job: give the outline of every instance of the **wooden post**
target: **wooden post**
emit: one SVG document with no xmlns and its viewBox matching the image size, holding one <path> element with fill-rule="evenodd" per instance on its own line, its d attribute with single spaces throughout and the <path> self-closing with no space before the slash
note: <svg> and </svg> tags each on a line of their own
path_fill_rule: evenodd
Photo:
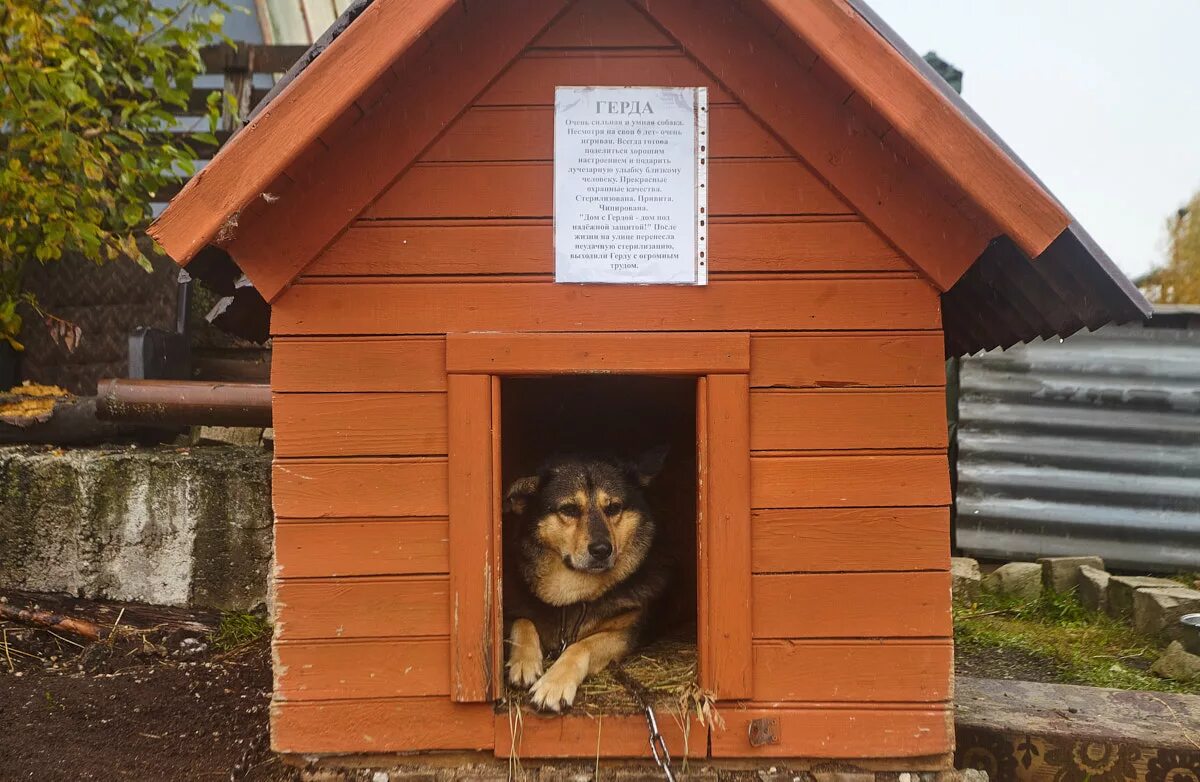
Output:
<svg viewBox="0 0 1200 782">
<path fill-rule="evenodd" d="M 491 701 L 493 680 L 493 618 L 494 614 L 492 533 L 494 497 L 499 489 L 493 490 L 492 379 L 489 375 L 449 374 L 448 379 L 448 479 L 450 599 L 451 698 L 460 702 Z"/>
<path fill-rule="evenodd" d="M 707 481 L 703 539 L 707 546 L 702 552 L 702 566 L 707 572 L 707 621 L 705 633 L 708 655 L 703 684 L 723 700 L 747 698 L 752 695 L 752 648 L 751 605 L 750 452 L 749 378 L 747 374 L 714 374 L 705 379 L 706 395 Z"/>
</svg>

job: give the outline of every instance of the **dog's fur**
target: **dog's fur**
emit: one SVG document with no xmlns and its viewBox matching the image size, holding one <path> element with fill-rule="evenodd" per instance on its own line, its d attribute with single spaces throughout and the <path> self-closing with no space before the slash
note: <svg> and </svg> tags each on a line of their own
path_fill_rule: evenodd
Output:
<svg viewBox="0 0 1200 782">
<path fill-rule="evenodd" d="M 508 654 L 508 679 L 514 685 L 530 687 L 531 701 L 537 708 L 557 712 L 571 706 L 581 681 L 627 655 L 643 640 L 647 622 L 668 585 L 670 565 L 642 490 L 662 468 L 666 448 L 652 450 L 634 462 L 602 457 L 568 457 L 550 460 L 536 475 L 514 481 L 507 493 L 506 562 L 518 571 L 504 580 Z M 545 671 L 542 660 L 557 653 L 557 660 Z"/>
</svg>

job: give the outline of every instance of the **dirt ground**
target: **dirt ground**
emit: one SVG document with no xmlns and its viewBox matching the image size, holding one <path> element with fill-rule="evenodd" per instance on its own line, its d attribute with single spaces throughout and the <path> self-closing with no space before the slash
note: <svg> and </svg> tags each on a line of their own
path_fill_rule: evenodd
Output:
<svg viewBox="0 0 1200 782">
<path fill-rule="evenodd" d="M 955 651 L 955 667 L 957 675 L 985 678 L 1028 681 L 1050 683 L 1066 683 L 1062 669 L 1052 661 L 1017 649 L 1005 648 L 984 648 L 965 646 L 958 646 Z"/>
<path fill-rule="evenodd" d="M 6 780 L 248 780 L 278 782 L 298 780 L 300 771 L 282 763 L 269 752 L 268 723 L 271 677 L 268 641 L 264 638 L 219 652 L 212 639 L 220 618 L 211 613 L 8 592 L 0 595 L 9 606 L 32 607 L 89 620 L 102 628 L 120 628 L 113 639 L 91 644 L 70 634 L 0 620 L 0 778 Z M 963 648 L 956 653 L 956 671 L 962 675 L 1047 682 L 1062 681 L 1052 661 L 1010 649 Z"/>
<path fill-rule="evenodd" d="M 27 607 L 35 603 L 45 610 L 89 619 L 107 629 L 121 619 L 114 641 L 91 644 L 68 633 L 32 628 L 18 622 L 0 622 L 0 776 L 5 780 L 294 780 L 298 772 L 275 759 L 268 750 L 267 726 L 271 681 L 268 641 L 261 639 L 224 652 L 215 651 L 210 634 L 219 619 L 211 614 L 9 593 L 2 595 L 10 605 Z"/>
</svg>

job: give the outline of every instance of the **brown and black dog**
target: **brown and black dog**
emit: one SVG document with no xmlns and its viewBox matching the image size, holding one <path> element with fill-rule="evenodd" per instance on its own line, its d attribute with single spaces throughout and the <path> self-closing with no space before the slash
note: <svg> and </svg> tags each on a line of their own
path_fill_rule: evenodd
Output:
<svg viewBox="0 0 1200 782">
<path fill-rule="evenodd" d="M 582 680 L 627 655 L 640 644 L 670 577 L 670 558 L 663 550 L 643 490 L 661 470 L 666 454 L 666 447 L 652 450 L 632 462 L 606 457 L 563 457 L 548 462 L 535 475 L 515 481 L 508 490 L 505 505 L 510 534 L 506 534 L 506 562 L 517 571 L 504 581 L 504 605 L 508 644 L 508 679 L 514 685 L 530 687 L 531 702 L 540 709 L 558 712 L 571 706 Z M 546 671 L 542 661 L 548 656 L 558 656 Z"/>
</svg>

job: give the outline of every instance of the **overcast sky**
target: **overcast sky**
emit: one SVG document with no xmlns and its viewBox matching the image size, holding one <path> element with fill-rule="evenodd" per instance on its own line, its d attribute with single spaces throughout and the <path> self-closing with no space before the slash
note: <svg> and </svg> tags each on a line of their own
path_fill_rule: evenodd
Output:
<svg viewBox="0 0 1200 782">
<path fill-rule="evenodd" d="M 965 72 L 963 96 L 1037 174 L 1129 276 L 1139 275 L 1164 258 L 1165 219 L 1200 187 L 1200 0 L 872 0 L 867 2 L 920 54 L 931 49 Z"/>
</svg>

